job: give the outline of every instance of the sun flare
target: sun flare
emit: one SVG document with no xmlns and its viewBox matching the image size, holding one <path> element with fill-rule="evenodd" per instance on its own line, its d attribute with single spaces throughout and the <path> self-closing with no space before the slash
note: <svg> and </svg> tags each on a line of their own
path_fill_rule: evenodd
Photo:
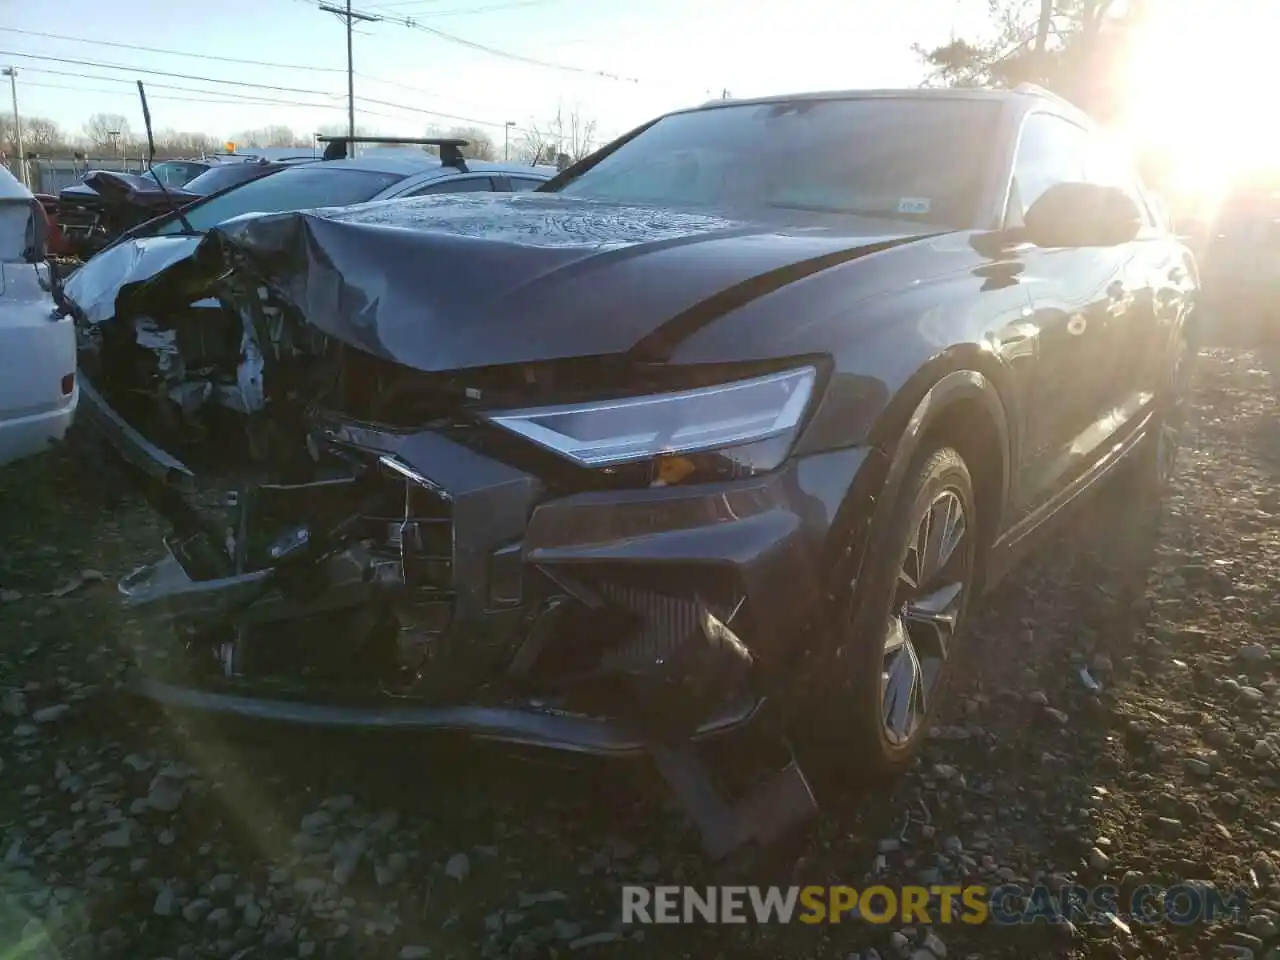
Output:
<svg viewBox="0 0 1280 960">
<path fill-rule="evenodd" d="M 1280 124 L 1276 123 L 1274 46 L 1280 27 L 1280 8 L 1264 0 L 1220 0 L 1212 5 L 1196 0 L 1155 0 L 1149 19 L 1136 39 L 1126 81 L 1124 132 L 1138 148 L 1167 152 L 1174 190 L 1208 199 L 1219 194 L 1238 174 L 1266 167 L 1280 169 Z"/>
</svg>

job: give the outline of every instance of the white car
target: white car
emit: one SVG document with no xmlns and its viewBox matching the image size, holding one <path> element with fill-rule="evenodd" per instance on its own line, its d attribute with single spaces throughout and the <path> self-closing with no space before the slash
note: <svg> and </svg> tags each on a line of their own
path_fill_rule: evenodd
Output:
<svg viewBox="0 0 1280 960">
<path fill-rule="evenodd" d="M 44 451 L 63 438 L 74 417 L 79 395 L 76 374 L 76 341 L 72 318 L 59 317 L 52 294 L 52 278 L 45 252 L 46 223 L 43 211 L 33 196 L 7 169 L 0 165 L 0 465 Z"/>
</svg>

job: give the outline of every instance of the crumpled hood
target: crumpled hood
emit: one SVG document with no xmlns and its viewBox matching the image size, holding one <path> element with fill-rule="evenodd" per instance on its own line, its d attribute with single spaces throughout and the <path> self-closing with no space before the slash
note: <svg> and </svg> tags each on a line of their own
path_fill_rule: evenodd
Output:
<svg viewBox="0 0 1280 960">
<path fill-rule="evenodd" d="M 661 342 L 665 333 L 686 330 L 813 272 L 937 231 L 891 221 L 842 218 L 838 229 L 825 223 L 778 226 L 707 213 L 625 205 L 546 194 L 436 196 L 238 219 L 213 228 L 196 255 L 201 262 L 230 263 L 251 273 L 322 332 L 368 352 L 428 372 L 492 365 L 622 353 Z"/>
<path fill-rule="evenodd" d="M 149 280 L 174 264 L 187 258 L 199 245 L 201 237 L 184 235 L 147 237 L 122 241 L 98 253 L 77 270 L 65 283 L 63 293 L 79 310 L 89 324 L 99 324 L 115 316 L 117 302 L 122 290 Z"/>
</svg>

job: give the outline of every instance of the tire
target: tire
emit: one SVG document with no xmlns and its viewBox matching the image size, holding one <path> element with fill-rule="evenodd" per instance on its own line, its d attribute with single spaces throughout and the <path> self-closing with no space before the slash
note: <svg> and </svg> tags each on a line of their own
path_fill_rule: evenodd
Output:
<svg viewBox="0 0 1280 960">
<path fill-rule="evenodd" d="M 922 450 L 910 465 L 897 498 L 882 508 L 890 513 L 873 521 L 873 541 L 868 544 L 857 584 L 844 584 L 844 599 L 833 606 L 841 620 L 834 630 L 838 645 L 829 676 L 804 724 L 805 759 L 819 783 L 852 779 L 875 781 L 898 775 L 912 762 L 927 736 L 930 722 L 945 691 L 971 597 L 980 528 L 970 472 L 956 449 L 935 445 Z M 918 576 L 923 555 L 924 578 Z"/>
</svg>

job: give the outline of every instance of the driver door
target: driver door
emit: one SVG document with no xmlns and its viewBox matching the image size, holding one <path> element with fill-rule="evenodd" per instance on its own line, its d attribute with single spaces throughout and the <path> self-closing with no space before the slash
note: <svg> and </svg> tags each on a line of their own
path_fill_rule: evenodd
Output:
<svg viewBox="0 0 1280 960">
<path fill-rule="evenodd" d="M 1022 516 L 1030 515 L 1062 493 L 1099 459 L 1112 432 L 1106 426 L 1111 412 L 1113 392 L 1108 381 L 1113 370 L 1117 317 L 1126 310 L 1127 291 L 1125 262 L 1130 252 L 1124 247 L 1039 248 L 1028 244 L 1019 251 L 1027 266 L 1021 278 L 1031 298 L 1036 339 L 1036 374 L 1025 413 L 1024 454 L 1018 471 L 1017 498 Z M 1014 225 L 1046 189 L 1059 183 L 1087 181 L 1091 132 L 1067 118 L 1047 110 L 1030 114 L 1024 123 L 1015 160 L 1007 221 Z"/>
</svg>

